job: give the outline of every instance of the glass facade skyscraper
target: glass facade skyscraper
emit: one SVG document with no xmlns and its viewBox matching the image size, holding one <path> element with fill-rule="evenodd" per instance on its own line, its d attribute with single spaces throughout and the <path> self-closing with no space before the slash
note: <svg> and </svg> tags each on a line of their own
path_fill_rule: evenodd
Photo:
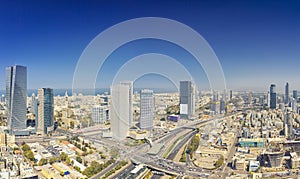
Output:
<svg viewBox="0 0 300 179">
<path fill-rule="evenodd" d="M 289 92 L 289 83 L 286 83 L 285 88 L 285 99 L 284 97 L 285 104 L 289 104 L 290 103 Z"/>
<path fill-rule="evenodd" d="M 270 109 L 276 109 L 277 99 L 276 89 L 276 85 L 275 84 L 271 84 L 270 89 Z"/>
<path fill-rule="evenodd" d="M 37 133 L 40 134 L 47 134 L 53 131 L 54 111 L 54 104 L 53 93 L 53 89 L 49 88 L 40 88 L 42 89 L 38 89 L 38 99 L 39 103 L 38 108 L 38 120 Z"/>
<path fill-rule="evenodd" d="M 180 116 L 183 118 L 189 119 L 190 118 L 194 115 L 195 111 L 195 91 L 194 86 L 191 81 L 180 81 Z"/>
<path fill-rule="evenodd" d="M 298 100 L 298 91 L 297 90 L 293 90 L 293 97 L 297 102 Z"/>
<path fill-rule="evenodd" d="M 9 132 L 10 133 L 12 134 L 16 131 L 22 130 L 26 128 L 26 119 L 27 107 L 26 109 L 27 101 L 27 68 L 23 66 L 15 65 L 16 66 L 8 67 L 6 69 L 6 94 L 7 116 L 7 124 Z"/>
</svg>

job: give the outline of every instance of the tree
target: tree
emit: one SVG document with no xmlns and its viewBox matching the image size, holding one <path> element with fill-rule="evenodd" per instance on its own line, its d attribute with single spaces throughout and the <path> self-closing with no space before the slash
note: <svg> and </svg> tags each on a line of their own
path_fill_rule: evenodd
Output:
<svg viewBox="0 0 300 179">
<path fill-rule="evenodd" d="M 82 147 L 82 151 L 86 152 L 87 150 L 87 148 L 86 147 Z"/>
<path fill-rule="evenodd" d="M 46 165 L 48 162 L 48 160 L 44 158 L 40 159 L 40 160 L 38 164 L 39 166 Z"/>
<path fill-rule="evenodd" d="M 22 150 L 25 152 L 30 150 L 30 146 L 28 144 L 24 143 L 22 146 Z"/>
<path fill-rule="evenodd" d="M 66 158 L 66 162 L 69 166 L 71 163 L 71 161 L 69 157 Z"/>
<path fill-rule="evenodd" d="M 62 161 L 66 161 L 66 160 L 68 157 L 69 156 L 65 153 L 63 151 L 59 157 L 60 160 Z"/>
<path fill-rule="evenodd" d="M 34 155 L 32 151 L 30 150 L 25 152 L 25 157 L 31 161 L 34 161 L 35 157 L 34 159 Z"/>
<path fill-rule="evenodd" d="M 58 159 L 54 156 L 49 159 L 49 163 L 52 164 L 56 162 L 57 160 Z"/>
<path fill-rule="evenodd" d="M 119 153 L 119 152 L 118 148 L 112 148 L 110 152 L 110 154 L 111 158 L 115 158 L 114 159 L 118 157 Z"/>
<path fill-rule="evenodd" d="M 74 129 L 74 122 L 72 120 L 70 123 L 70 128 L 73 129 Z"/>
<path fill-rule="evenodd" d="M 73 168 L 79 172 L 81 171 L 79 167 L 77 166 L 76 166 Z"/>
<path fill-rule="evenodd" d="M 224 157 L 222 154 L 219 159 L 218 159 L 214 165 L 217 169 L 218 168 L 222 166 L 224 162 Z"/>
<path fill-rule="evenodd" d="M 101 159 L 106 159 L 106 155 L 102 154 L 101 155 Z"/>
<path fill-rule="evenodd" d="M 83 172 L 83 174 L 89 177 L 90 177 L 102 170 L 102 165 L 101 165 L 97 162 L 96 161 L 92 161 L 89 167 L 86 168 Z"/>
<path fill-rule="evenodd" d="M 79 161 L 77 162 L 82 163 L 82 158 L 80 156 L 76 156 L 76 161 Z"/>
</svg>

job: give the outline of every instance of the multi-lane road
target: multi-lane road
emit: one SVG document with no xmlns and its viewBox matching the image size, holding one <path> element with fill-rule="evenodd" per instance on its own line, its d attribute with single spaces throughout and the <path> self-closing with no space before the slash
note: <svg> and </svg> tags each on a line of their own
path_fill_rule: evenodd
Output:
<svg viewBox="0 0 300 179">
<path fill-rule="evenodd" d="M 163 171 L 167 173 L 173 174 L 184 175 L 197 176 L 201 172 L 205 172 L 205 170 L 203 169 L 181 163 L 176 163 L 172 161 L 182 146 L 187 143 L 190 138 L 197 133 L 196 130 L 192 130 L 195 127 L 201 125 L 207 124 L 225 116 L 218 116 L 204 120 L 198 120 L 192 121 L 169 132 L 161 135 L 154 140 L 153 143 L 159 143 L 163 144 L 169 141 L 176 136 L 177 138 L 181 137 L 177 134 L 184 135 L 180 142 L 173 147 L 168 156 L 167 159 L 163 159 L 159 156 L 152 156 L 147 154 L 146 152 L 149 148 L 148 144 L 143 144 L 139 146 L 135 147 L 130 147 L 125 145 L 125 143 L 119 142 L 112 139 L 100 138 L 99 139 L 99 135 L 92 134 L 90 135 L 84 135 L 85 138 L 94 143 L 100 144 L 109 148 L 115 147 L 119 149 L 120 153 L 120 160 L 128 159 L 142 163 L 157 170 Z M 34 138 L 21 138 L 15 140 L 26 141 L 31 141 L 33 142 L 49 140 L 66 138 L 66 136 L 83 135 L 66 131 L 58 131 L 63 133 L 65 136 L 55 136 L 47 138 L 40 137 Z M 98 178 L 103 175 L 108 171 L 116 166 L 116 162 L 109 167 L 103 171 L 94 176 L 93 178 Z M 190 132 L 183 132 L 184 130 L 191 130 Z M 229 156 L 235 153 L 231 151 Z M 165 149 L 171 146 L 164 146 Z"/>
</svg>

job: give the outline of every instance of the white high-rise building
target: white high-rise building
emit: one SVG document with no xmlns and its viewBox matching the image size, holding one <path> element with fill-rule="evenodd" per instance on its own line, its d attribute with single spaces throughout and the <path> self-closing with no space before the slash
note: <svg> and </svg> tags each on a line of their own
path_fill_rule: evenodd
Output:
<svg viewBox="0 0 300 179">
<path fill-rule="evenodd" d="M 96 124 L 101 124 L 105 123 L 107 118 L 106 117 L 106 110 L 107 110 L 105 106 L 95 105 L 92 109 L 92 121 Z"/>
<path fill-rule="evenodd" d="M 133 99 L 133 82 L 131 81 L 121 81 L 120 84 L 123 85 L 128 86 L 129 88 L 129 126 L 132 127 L 133 125 L 133 101 L 132 103 Z"/>
<path fill-rule="evenodd" d="M 152 90 L 144 89 L 145 90 L 141 90 L 140 97 L 140 115 L 141 119 L 140 120 L 140 125 L 141 129 L 152 131 L 153 127 L 153 120 L 154 102 L 154 97 L 153 92 Z"/>
<path fill-rule="evenodd" d="M 130 86 L 125 84 L 117 84 L 119 85 L 115 85 L 111 86 L 111 100 L 110 109 L 111 129 L 113 139 L 122 140 L 126 138 L 130 127 L 130 112 L 129 114 L 130 108 Z"/>
</svg>

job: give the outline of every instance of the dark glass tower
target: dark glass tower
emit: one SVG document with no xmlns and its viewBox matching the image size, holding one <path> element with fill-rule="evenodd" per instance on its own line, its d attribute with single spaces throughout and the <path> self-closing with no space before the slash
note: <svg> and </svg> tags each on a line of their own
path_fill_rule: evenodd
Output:
<svg viewBox="0 0 300 179">
<path fill-rule="evenodd" d="M 290 103 L 289 94 L 289 83 L 286 83 L 285 88 L 285 104 L 289 104 Z"/>
<path fill-rule="evenodd" d="M 276 97 L 277 99 L 276 90 L 276 85 L 275 84 L 271 84 L 270 89 L 270 108 L 272 109 L 276 109 L 276 102 L 277 104 L 276 100 L 277 102 Z"/>
<path fill-rule="evenodd" d="M 298 91 L 297 90 L 293 90 L 293 97 L 297 102 L 298 100 Z"/>
<path fill-rule="evenodd" d="M 49 88 L 43 88 L 38 90 L 38 99 L 39 103 L 38 108 L 38 123 L 37 132 L 41 134 L 46 134 L 50 133 L 53 129 L 54 111 L 54 110 L 53 89 Z"/>
</svg>

